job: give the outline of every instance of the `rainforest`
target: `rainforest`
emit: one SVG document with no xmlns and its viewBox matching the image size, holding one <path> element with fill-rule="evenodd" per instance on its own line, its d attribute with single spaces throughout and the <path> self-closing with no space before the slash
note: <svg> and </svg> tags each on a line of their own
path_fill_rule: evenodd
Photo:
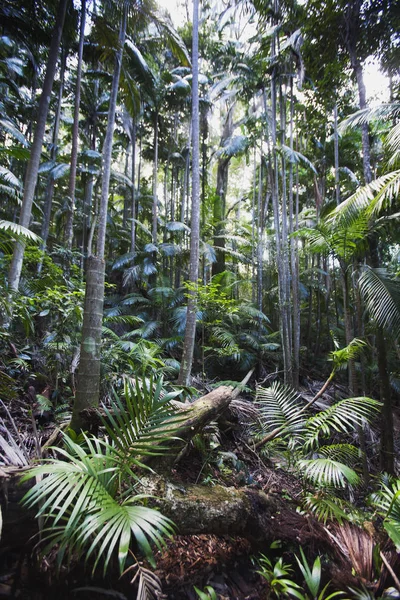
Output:
<svg viewBox="0 0 400 600">
<path fill-rule="evenodd" d="M 133 0 L 0 0 L 0 599 L 241 600 L 292 599 L 307 600 L 400 598 L 400 23 L 397 0 Z"/>
</svg>

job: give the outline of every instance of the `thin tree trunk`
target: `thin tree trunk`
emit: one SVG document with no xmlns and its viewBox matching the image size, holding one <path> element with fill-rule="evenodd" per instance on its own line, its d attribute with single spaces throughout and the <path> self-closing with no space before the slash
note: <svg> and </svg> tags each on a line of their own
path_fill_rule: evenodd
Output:
<svg viewBox="0 0 400 600">
<path fill-rule="evenodd" d="M 335 179 L 335 188 L 336 204 L 339 205 L 340 203 L 340 184 L 339 161 L 339 147 L 338 124 L 338 115 L 337 102 L 335 102 L 334 109 L 334 157 Z"/>
<path fill-rule="evenodd" d="M 81 348 L 81 358 L 78 373 L 78 383 L 71 424 L 71 428 L 77 431 L 83 427 L 82 409 L 89 407 L 97 406 L 99 401 L 100 387 L 100 359 L 101 333 L 103 313 L 105 264 L 104 259 L 109 190 L 114 127 L 119 83 L 126 32 L 128 5 L 125 1 L 121 18 L 118 46 L 116 54 L 108 114 L 108 121 L 102 156 L 102 185 L 99 214 L 99 223 L 97 243 L 97 255 L 88 260 L 88 264 Z M 87 382 L 90 377 L 90 388 Z"/>
<path fill-rule="evenodd" d="M 219 274 L 226 270 L 225 255 L 225 239 L 224 235 L 225 229 L 226 201 L 226 195 L 228 183 L 228 178 L 230 158 L 222 157 L 218 161 L 217 172 L 216 193 L 214 203 L 214 247 L 220 249 L 216 253 L 216 260 L 212 265 L 212 276 Z M 233 124 L 232 118 L 233 114 L 233 106 L 231 106 L 228 111 L 225 121 L 220 144 L 220 147 L 223 147 L 224 143 L 231 137 Z"/>
<path fill-rule="evenodd" d="M 136 241 L 136 221 L 135 223 L 137 213 L 136 208 L 136 191 L 135 187 L 136 183 L 136 145 L 137 129 L 136 122 L 137 121 L 133 120 L 132 127 L 132 131 L 131 142 L 132 146 L 131 167 L 131 180 L 132 184 L 131 199 L 131 233 L 130 250 L 132 253 L 135 251 Z"/>
<path fill-rule="evenodd" d="M 154 133 L 154 147 L 153 170 L 153 194 L 152 217 L 152 240 L 153 244 L 157 244 L 158 215 L 158 197 L 157 193 L 158 181 L 158 113 L 157 110 L 155 114 Z"/>
<path fill-rule="evenodd" d="M 61 115 L 61 109 L 64 86 L 64 79 L 66 63 L 67 53 L 63 51 L 61 59 L 60 85 L 57 102 L 57 107 L 53 131 L 52 142 L 52 147 L 50 156 L 52 161 L 56 161 L 58 150 L 58 140 Z M 45 251 L 49 234 L 50 228 L 52 202 L 54 190 L 54 179 L 49 175 L 46 187 L 43 215 L 43 221 L 41 231 L 42 242 L 41 246 L 41 250 Z M 42 257 L 38 264 L 37 272 L 40 274 L 42 270 L 43 262 Z"/>
<path fill-rule="evenodd" d="M 198 48 L 199 8 L 199 0 L 193 0 L 193 31 L 192 54 L 192 135 L 193 139 L 192 148 L 192 204 L 190 258 L 190 281 L 195 288 L 198 282 L 199 260 L 200 211 L 200 187 L 199 140 L 199 101 L 198 78 L 199 61 Z M 188 385 L 191 373 L 193 358 L 196 329 L 197 295 L 196 289 L 192 289 L 189 294 L 183 352 L 178 382 L 179 385 Z"/>
<path fill-rule="evenodd" d="M 38 176 L 38 172 L 49 106 L 53 84 L 56 72 L 58 56 L 68 0 L 60 0 L 57 13 L 55 26 L 51 42 L 43 87 L 39 103 L 38 115 L 36 127 L 25 178 L 23 197 L 19 221 L 20 225 L 28 228 L 30 223 L 33 202 Z M 17 241 L 14 246 L 14 250 L 9 272 L 8 285 L 11 290 L 18 290 L 22 267 L 25 247 L 25 243 L 21 241 Z"/>
<path fill-rule="evenodd" d="M 78 51 L 77 74 L 76 80 L 75 95 L 74 120 L 73 124 L 72 135 L 71 160 L 70 167 L 68 190 L 69 206 L 65 230 L 65 236 L 66 246 L 68 250 L 72 250 L 73 232 L 73 221 L 75 206 L 75 200 L 76 178 L 78 152 L 79 138 L 79 117 L 81 89 L 81 80 L 84 42 L 85 33 L 86 11 L 86 0 L 81 0 L 81 16 L 79 42 Z"/>
</svg>

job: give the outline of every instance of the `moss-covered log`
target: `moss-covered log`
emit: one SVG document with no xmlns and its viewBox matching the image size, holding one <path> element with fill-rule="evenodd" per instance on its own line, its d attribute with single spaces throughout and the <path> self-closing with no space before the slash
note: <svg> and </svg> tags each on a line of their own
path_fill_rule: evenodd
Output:
<svg viewBox="0 0 400 600">
<path fill-rule="evenodd" d="M 297 512 L 295 504 L 275 493 L 270 493 L 257 489 L 248 487 L 238 488 L 215 485 L 210 487 L 202 485 L 185 485 L 168 481 L 161 477 L 156 476 L 142 478 L 143 492 L 152 495 L 152 502 L 167 516 L 175 522 L 179 535 L 209 533 L 220 535 L 237 535 L 248 539 L 255 545 L 259 544 L 264 546 L 270 541 L 280 539 L 296 546 L 312 541 L 317 542 L 322 546 L 331 547 L 332 544 L 321 524 Z"/>
</svg>

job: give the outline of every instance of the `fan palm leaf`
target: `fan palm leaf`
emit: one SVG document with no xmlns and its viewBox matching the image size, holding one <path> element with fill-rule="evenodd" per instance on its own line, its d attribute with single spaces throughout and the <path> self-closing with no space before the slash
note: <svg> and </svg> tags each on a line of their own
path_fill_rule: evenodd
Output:
<svg viewBox="0 0 400 600">
<path fill-rule="evenodd" d="M 340 487 L 345 488 L 347 484 L 356 485 L 359 483 L 359 477 L 356 472 L 347 465 L 329 458 L 319 458 L 315 459 L 301 459 L 298 464 L 305 478 L 309 480 L 315 485 L 322 487 Z"/>
<path fill-rule="evenodd" d="M 125 383 L 125 407 L 116 396 L 111 410 L 105 409 L 106 416 L 102 418 L 111 442 L 84 436 L 84 448 L 65 435 L 65 448 L 53 449 L 61 458 L 48 459 L 41 465 L 32 469 L 24 476 L 24 480 L 36 477 L 38 481 L 24 497 L 23 502 L 28 507 L 39 506 L 38 516 L 42 516 L 49 525 L 44 532 L 48 547 L 59 543 L 58 559 L 60 563 L 67 552 L 68 556 L 86 556 L 86 560 L 95 554 L 93 570 L 97 567 L 99 560 L 103 559 L 105 572 L 113 554 L 118 549 L 119 566 L 122 573 L 132 539 L 136 539 L 136 543 L 154 565 L 151 547 L 152 542 L 160 549 L 164 537 L 173 534 L 173 523 L 156 510 L 140 505 L 146 495 L 130 495 L 139 476 L 131 466 L 145 466 L 138 458 L 147 455 L 161 454 L 166 448 L 165 442 L 171 439 L 181 419 L 175 417 L 168 401 L 180 394 L 180 390 L 167 394 L 163 393 L 162 380 L 142 384 L 136 379 L 135 386 L 130 382 Z M 125 485 L 128 480 L 132 482 L 121 496 L 120 489 L 122 477 Z"/>
</svg>

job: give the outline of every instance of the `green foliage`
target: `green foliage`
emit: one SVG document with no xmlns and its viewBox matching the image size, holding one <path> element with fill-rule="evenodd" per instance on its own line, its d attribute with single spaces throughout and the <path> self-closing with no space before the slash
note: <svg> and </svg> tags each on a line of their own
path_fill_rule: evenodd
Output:
<svg viewBox="0 0 400 600">
<path fill-rule="evenodd" d="M 124 403 L 114 391 L 111 411 L 104 405 L 105 417 L 102 421 L 109 438 L 112 442 L 115 449 L 119 454 L 121 461 L 139 466 L 144 467 L 140 459 L 146 456 L 156 456 L 164 453 L 168 448 L 168 442 L 174 438 L 174 434 L 179 425 L 187 416 L 177 416 L 169 401 L 181 395 L 181 389 L 166 393 L 163 386 L 162 378 L 141 380 L 137 378 L 132 381 L 125 377 L 123 396 Z"/>
<path fill-rule="evenodd" d="M 373 503 L 384 518 L 383 526 L 398 550 L 400 549 L 400 479 L 390 478 L 387 483 L 383 483 L 379 492 L 372 497 Z"/>
<path fill-rule="evenodd" d="M 197 595 L 200 600 L 218 600 L 217 594 L 216 593 L 213 587 L 208 585 L 204 589 L 204 591 L 202 591 L 195 586 L 194 587 L 194 591 L 195 589 Z"/>
<path fill-rule="evenodd" d="M 290 578 L 293 572 L 293 567 L 289 564 L 284 564 L 282 556 L 274 564 L 266 555 L 262 554 L 258 557 L 259 568 L 256 572 L 264 578 L 269 585 L 269 597 L 286 598 L 290 595 L 297 597 L 297 593 L 301 589 L 299 585 Z"/>
<path fill-rule="evenodd" d="M 376 415 L 381 403 L 369 398 L 350 398 L 341 400 L 324 409 L 312 414 L 296 391 L 278 382 L 274 382 L 269 389 L 258 389 L 256 402 L 259 408 L 260 420 L 253 432 L 256 436 L 262 438 L 274 433 L 278 434 L 279 438 L 266 443 L 265 451 L 272 457 L 277 449 L 280 460 L 321 491 L 317 494 L 305 495 L 305 506 L 323 521 L 333 518 L 341 520 L 351 513 L 351 507 L 335 496 L 324 493 L 336 489 L 356 486 L 361 482 L 356 470 L 359 466 L 362 452 L 352 444 L 336 440 L 338 436 L 354 431 Z M 336 443 L 322 443 L 324 439 L 331 441 L 334 436 Z"/>
<path fill-rule="evenodd" d="M 173 533 L 173 523 L 157 511 L 144 505 L 148 496 L 134 492 L 140 477 L 136 467 L 145 468 L 143 457 L 159 454 L 166 449 L 165 442 L 173 437 L 180 421 L 173 417 L 173 411 L 168 402 L 180 392 L 163 394 L 162 381 L 151 381 L 142 386 L 138 380 L 134 385 L 127 383 L 125 389 L 125 409 L 116 396 L 110 409 L 105 409 L 106 416 L 102 419 L 108 436 L 104 440 L 82 434 L 81 440 L 74 441 L 68 436 L 64 436 L 65 448 L 53 448 L 54 452 L 61 458 L 45 459 L 41 465 L 32 469 L 25 475 L 24 479 L 38 478 L 36 484 L 28 491 L 23 500 L 27 507 L 39 506 L 37 516 L 43 518 L 47 526 L 43 532 L 46 543 L 45 552 L 55 544 L 59 544 L 58 565 L 66 556 L 70 559 L 84 557 L 86 561 L 94 557 L 93 572 L 101 559 L 104 564 L 103 572 L 105 573 L 115 552 L 117 552 L 121 574 L 124 568 L 132 538 L 154 566 L 151 542 L 159 549 L 164 543 L 163 538 Z"/>
<path fill-rule="evenodd" d="M 307 587 L 311 594 L 311 599 L 320 600 L 330 600 L 335 597 L 342 596 L 344 592 L 337 591 L 327 595 L 327 591 L 329 586 L 329 582 L 320 592 L 321 584 L 321 580 L 322 572 L 320 555 L 315 559 L 312 567 L 309 566 L 306 557 L 302 548 L 299 547 L 301 558 L 295 557 L 302 574 Z M 306 594 L 294 594 L 300 600 L 308 600 L 309 596 Z"/>
</svg>

